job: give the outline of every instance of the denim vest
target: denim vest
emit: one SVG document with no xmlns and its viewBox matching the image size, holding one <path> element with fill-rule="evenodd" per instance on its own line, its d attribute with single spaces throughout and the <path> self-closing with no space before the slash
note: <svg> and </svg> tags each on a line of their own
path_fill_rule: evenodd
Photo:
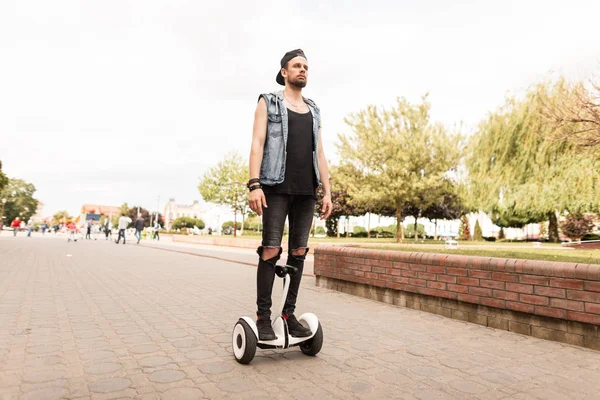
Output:
<svg viewBox="0 0 600 400">
<path fill-rule="evenodd" d="M 268 119 L 267 132 L 260 171 L 260 183 L 266 185 L 270 186 L 282 183 L 285 177 L 288 131 L 288 116 L 287 109 L 284 103 L 282 90 L 274 93 L 262 94 L 258 97 L 266 100 Z M 312 160 L 318 186 L 322 186 L 318 167 L 318 136 L 321 125 L 320 111 L 316 104 L 310 99 L 303 98 L 313 116 L 313 147 Z"/>
</svg>

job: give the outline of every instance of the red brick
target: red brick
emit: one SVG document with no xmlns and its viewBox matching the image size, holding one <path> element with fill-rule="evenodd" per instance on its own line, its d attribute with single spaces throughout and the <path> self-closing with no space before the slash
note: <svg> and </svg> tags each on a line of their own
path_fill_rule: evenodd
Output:
<svg viewBox="0 0 600 400">
<path fill-rule="evenodd" d="M 427 265 L 417 264 L 412 264 L 412 262 L 409 266 L 409 268 L 412 272 L 413 271 L 425 272 L 427 267 L 425 266 Z"/>
<path fill-rule="evenodd" d="M 365 272 L 361 271 L 349 271 L 353 273 L 351 274 L 358 277 L 363 277 L 365 276 Z"/>
<path fill-rule="evenodd" d="M 567 319 L 568 319 L 585 323 L 597 325 L 600 325 L 600 315 L 597 315 L 581 313 L 577 312 L 570 311 L 568 312 L 567 313 Z"/>
<path fill-rule="evenodd" d="M 378 274 L 370 272 L 365 272 L 365 277 L 369 279 L 378 279 Z"/>
<path fill-rule="evenodd" d="M 520 294 L 519 296 L 519 300 L 524 303 L 539 305 L 548 305 L 549 303 L 549 298 L 545 296 L 538 296 L 534 295 Z"/>
<path fill-rule="evenodd" d="M 456 299 L 457 297 L 457 293 L 448 291 L 446 290 L 437 290 L 437 294 L 435 294 L 439 297 L 450 299 Z"/>
<path fill-rule="evenodd" d="M 491 276 L 491 272 L 487 271 L 473 270 L 469 270 L 468 272 L 468 276 L 470 277 L 482 279 L 489 279 Z"/>
<path fill-rule="evenodd" d="M 540 295 L 558 298 L 565 298 L 566 294 L 565 289 L 558 288 L 554 288 L 543 286 L 535 286 L 534 289 L 534 293 L 538 295 Z"/>
<path fill-rule="evenodd" d="M 418 293 L 418 288 L 416 286 L 408 285 L 404 285 L 404 291 L 414 293 Z"/>
<path fill-rule="evenodd" d="M 468 287 L 466 286 L 451 284 L 447 284 L 447 289 L 450 291 L 462 293 L 467 293 L 468 291 Z"/>
<path fill-rule="evenodd" d="M 509 292 L 497 290 L 493 290 L 493 297 L 496 298 L 505 300 L 518 301 L 518 293 L 513 292 Z"/>
<path fill-rule="evenodd" d="M 436 274 L 427 272 L 419 272 L 418 274 L 418 278 L 428 280 L 435 281 L 436 279 Z"/>
<path fill-rule="evenodd" d="M 493 280 L 509 282 L 518 282 L 518 278 L 516 275 L 507 273 L 496 272 L 492 272 L 492 278 Z"/>
<path fill-rule="evenodd" d="M 491 297 L 492 295 L 492 289 L 487 288 L 475 287 L 469 287 L 469 294 L 474 295 L 487 297 Z"/>
<path fill-rule="evenodd" d="M 540 306 L 536 306 L 535 309 L 535 314 L 540 315 L 557 318 L 566 319 L 567 315 L 567 311 L 565 310 L 554 308 L 544 307 Z"/>
<path fill-rule="evenodd" d="M 410 280 L 409 278 L 409 284 L 416 286 L 420 286 L 425 287 L 426 285 L 426 281 L 421 279 L 415 279 L 411 278 Z"/>
<path fill-rule="evenodd" d="M 457 282 L 457 278 L 456 276 L 442 275 L 438 274 L 437 279 L 439 281 L 449 283 L 455 283 Z"/>
<path fill-rule="evenodd" d="M 467 276 L 467 270 L 463 268 L 453 268 L 449 267 L 446 269 L 446 273 L 449 275 L 466 276 Z"/>
<path fill-rule="evenodd" d="M 584 283 L 584 287 L 586 291 L 589 291 L 600 292 L 600 282 L 587 281 L 585 282 Z"/>
<path fill-rule="evenodd" d="M 583 302 L 575 301 L 560 299 L 550 299 L 551 301 L 551 306 L 553 307 L 570 310 L 577 311 L 583 311 L 584 309 L 584 304 Z"/>
<path fill-rule="evenodd" d="M 446 272 L 446 268 L 442 266 L 427 266 L 427 272 L 429 272 L 439 274 L 443 274 Z"/>
<path fill-rule="evenodd" d="M 499 289 L 504 290 L 505 288 L 505 282 L 501 281 L 498 281 L 481 279 L 480 282 L 480 286 L 495 289 Z"/>
<path fill-rule="evenodd" d="M 437 290 L 435 289 L 428 288 L 422 287 L 418 287 L 417 289 L 418 293 L 425 295 L 434 296 L 438 295 L 437 294 Z"/>
<path fill-rule="evenodd" d="M 393 265 L 392 261 L 382 260 L 380 258 L 378 265 L 384 267 L 392 267 Z"/>
<path fill-rule="evenodd" d="M 506 286 L 506 290 L 509 291 L 523 293 L 529 294 L 533 293 L 533 285 L 526 285 L 514 283 L 507 283 Z"/>
<path fill-rule="evenodd" d="M 404 262 L 393 262 L 393 266 L 394 268 L 403 269 L 409 269 L 409 264 Z"/>
<path fill-rule="evenodd" d="M 505 301 L 503 300 L 490 298 L 484 297 L 485 298 L 481 298 L 481 304 L 486 306 L 504 309 L 505 307 Z"/>
<path fill-rule="evenodd" d="M 583 288 L 583 281 L 581 280 L 568 279 L 556 278 L 550 278 L 550 282 L 549 283 L 551 287 L 556 287 L 570 289 L 577 289 L 582 290 Z"/>
<path fill-rule="evenodd" d="M 403 270 L 402 272 L 402 276 L 405 277 L 417 278 L 418 274 L 417 276 L 418 272 L 416 271 L 411 271 Z"/>
<path fill-rule="evenodd" d="M 573 290 L 567 290 L 567 298 L 572 300 L 576 300 L 595 303 L 600 303 L 600 293 L 596 292 L 577 291 Z"/>
<path fill-rule="evenodd" d="M 391 269 L 383 267 L 372 266 L 371 268 L 372 272 L 377 273 L 393 275 L 395 274 L 391 273 L 390 272 L 390 271 L 397 272 L 398 276 L 400 273 L 400 271 L 399 270 Z"/>
<path fill-rule="evenodd" d="M 547 277 L 532 275 L 520 275 L 519 278 L 519 283 L 526 284 L 530 284 L 542 286 L 548 286 L 549 280 Z"/>
<path fill-rule="evenodd" d="M 360 270 L 366 272 L 371 272 L 371 268 L 373 267 L 366 265 L 358 265 L 358 270 Z"/>
<path fill-rule="evenodd" d="M 506 308 L 512 310 L 527 313 L 533 313 L 534 311 L 534 305 L 527 304 L 516 302 L 506 301 Z"/>
<path fill-rule="evenodd" d="M 475 286 L 479 286 L 479 279 L 462 277 L 458 277 L 457 282 L 459 284 L 464 285 Z"/>
<path fill-rule="evenodd" d="M 409 278 L 405 277 L 398 277 L 394 276 L 393 279 L 394 282 L 402 284 L 408 284 L 409 282 Z"/>
<path fill-rule="evenodd" d="M 387 274 L 397 276 L 401 276 L 402 272 L 402 270 L 397 268 L 384 268 L 386 272 Z M 374 267 L 373 270 L 376 273 L 375 268 L 382 268 L 384 267 Z"/>
<path fill-rule="evenodd" d="M 457 297 L 458 300 L 461 301 L 470 303 L 479 304 L 480 300 L 480 298 L 481 297 L 472 295 L 459 293 Z"/>
<path fill-rule="evenodd" d="M 393 281 L 393 276 L 385 274 L 379 274 L 378 278 L 379 280 L 388 281 Z"/>
<path fill-rule="evenodd" d="M 428 281 L 427 283 L 427 287 L 436 289 L 445 290 L 446 288 L 446 283 L 442 282 Z"/>
<path fill-rule="evenodd" d="M 590 303 L 585 303 L 585 311 L 589 313 L 600 314 L 600 304 Z"/>
<path fill-rule="evenodd" d="M 386 287 L 392 289 L 398 290 L 402 290 L 404 289 L 404 285 L 399 283 L 390 282 L 386 282 Z"/>
</svg>

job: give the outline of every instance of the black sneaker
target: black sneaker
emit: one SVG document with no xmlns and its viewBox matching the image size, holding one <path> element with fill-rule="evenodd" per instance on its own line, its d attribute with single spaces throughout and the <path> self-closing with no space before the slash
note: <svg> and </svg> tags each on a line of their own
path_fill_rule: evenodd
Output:
<svg viewBox="0 0 600 400">
<path fill-rule="evenodd" d="M 277 337 L 274 332 L 273 328 L 272 328 L 270 319 L 263 319 L 259 318 L 256 323 L 259 335 L 259 340 L 264 341 L 274 340 L 278 338 Z"/>
<path fill-rule="evenodd" d="M 313 335 L 310 329 L 303 326 L 296 318 L 293 314 L 291 316 L 285 317 L 290 335 L 294 337 L 307 337 Z"/>
</svg>

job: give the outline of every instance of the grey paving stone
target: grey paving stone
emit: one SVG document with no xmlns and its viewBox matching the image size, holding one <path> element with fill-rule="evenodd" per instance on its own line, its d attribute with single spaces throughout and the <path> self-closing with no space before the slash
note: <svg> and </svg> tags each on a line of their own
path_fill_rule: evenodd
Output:
<svg viewBox="0 0 600 400">
<path fill-rule="evenodd" d="M 124 378 L 107 378 L 105 379 L 97 380 L 89 385 L 89 389 L 93 392 L 104 393 L 118 392 L 127 388 L 131 385 L 131 380 Z"/>
</svg>

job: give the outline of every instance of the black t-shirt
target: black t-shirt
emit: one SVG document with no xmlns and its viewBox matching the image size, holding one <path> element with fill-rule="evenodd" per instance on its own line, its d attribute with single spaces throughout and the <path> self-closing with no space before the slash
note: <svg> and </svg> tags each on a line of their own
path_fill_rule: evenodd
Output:
<svg viewBox="0 0 600 400">
<path fill-rule="evenodd" d="M 272 186 L 263 185 L 263 191 L 266 193 L 274 193 L 298 195 L 310 195 L 316 197 L 316 177 L 313 164 L 313 151 L 314 147 L 313 128 L 313 117 L 310 111 L 302 114 L 293 111 L 288 108 L 288 135 L 285 174 L 284 181 L 280 184 Z"/>
</svg>

